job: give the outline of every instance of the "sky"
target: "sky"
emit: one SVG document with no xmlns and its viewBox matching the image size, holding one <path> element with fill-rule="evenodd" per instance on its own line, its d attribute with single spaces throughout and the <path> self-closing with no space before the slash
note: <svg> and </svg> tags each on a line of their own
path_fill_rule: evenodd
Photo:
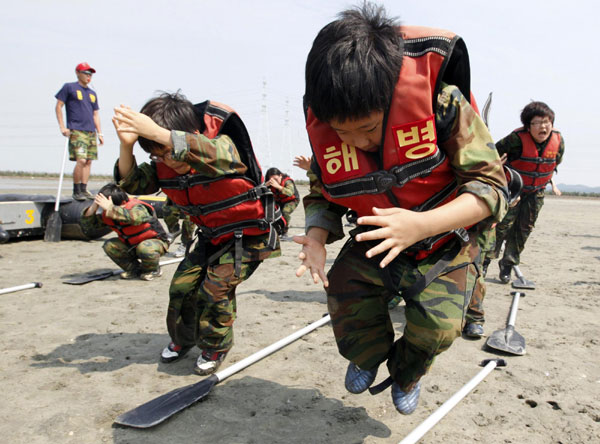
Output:
<svg viewBox="0 0 600 444">
<path fill-rule="evenodd" d="M 356 5 L 358 1 L 322 0 L 179 0 L 170 2 L 153 0 L 55 0 L 22 0 L 4 5 L 0 20 L 0 171 L 60 172 L 65 139 L 60 133 L 55 114 L 55 95 L 64 83 L 76 81 L 74 67 L 84 60 L 97 70 L 90 85 L 97 92 L 105 144 L 99 148 L 99 159 L 92 164 L 92 174 L 110 174 L 119 151 L 118 140 L 111 122 L 114 107 L 122 103 L 137 109 L 160 91 L 180 91 L 194 103 L 209 99 L 230 105 L 239 113 L 249 130 L 257 157 L 264 169 L 274 165 L 297 179 L 305 178 L 304 172 L 291 164 L 295 154 L 311 155 L 302 110 L 305 59 L 317 32 L 343 10 Z M 390 16 L 397 17 L 401 23 L 449 29 L 464 38 L 470 54 L 473 91 L 481 107 L 491 91 L 493 95 L 489 124 L 494 141 L 520 126 L 519 113 L 531 99 L 546 102 L 556 113 L 555 127 L 564 135 L 566 150 L 555 181 L 560 184 L 600 186 L 600 149 L 596 132 L 600 94 L 596 84 L 600 68 L 595 32 L 600 5 L 594 0 L 537 0 L 490 2 L 470 0 L 439 1 L 379 0 Z M 148 156 L 136 145 L 135 152 L 139 160 Z M 68 161 L 66 171 L 70 174 L 74 164 Z"/>
</svg>

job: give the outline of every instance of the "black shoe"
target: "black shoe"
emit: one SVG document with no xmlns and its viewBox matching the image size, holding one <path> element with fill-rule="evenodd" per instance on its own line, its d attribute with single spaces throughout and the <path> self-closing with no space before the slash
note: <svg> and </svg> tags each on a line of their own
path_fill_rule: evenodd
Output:
<svg viewBox="0 0 600 444">
<path fill-rule="evenodd" d="M 509 283 L 511 276 L 512 266 L 507 266 L 499 264 L 500 269 L 499 278 L 502 283 L 505 284 Z"/>
<path fill-rule="evenodd" d="M 466 336 L 470 338 L 473 338 L 478 339 L 482 338 L 484 334 L 484 330 L 483 325 L 474 323 L 467 323 L 463 331 Z"/>
<path fill-rule="evenodd" d="M 488 267 L 491 261 L 491 259 L 487 258 L 485 258 L 482 265 L 482 275 L 485 279 L 487 273 Z"/>
</svg>

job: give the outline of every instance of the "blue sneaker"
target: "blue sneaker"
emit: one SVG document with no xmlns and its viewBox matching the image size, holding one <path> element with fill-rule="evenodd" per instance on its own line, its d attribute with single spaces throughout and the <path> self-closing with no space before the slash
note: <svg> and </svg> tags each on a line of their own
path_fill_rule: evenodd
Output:
<svg viewBox="0 0 600 444">
<path fill-rule="evenodd" d="M 414 412 L 418 405 L 419 398 L 421 385 L 419 381 L 410 392 L 406 393 L 401 390 L 398 384 L 394 382 L 392 385 L 392 399 L 395 406 L 398 412 L 405 415 L 408 415 Z"/>
<path fill-rule="evenodd" d="M 484 335 L 484 329 L 482 325 L 474 323 L 467 323 L 463 331 L 466 336 L 470 338 L 479 339 L 483 337 Z"/>
<path fill-rule="evenodd" d="M 350 362 L 348 366 L 345 378 L 345 387 L 350 393 L 357 394 L 361 393 L 368 389 L 373 383 L 376 377 L 378 368 L 371 370 L 363 370 L 358 367 L 354 363 Z"/>
</svg>

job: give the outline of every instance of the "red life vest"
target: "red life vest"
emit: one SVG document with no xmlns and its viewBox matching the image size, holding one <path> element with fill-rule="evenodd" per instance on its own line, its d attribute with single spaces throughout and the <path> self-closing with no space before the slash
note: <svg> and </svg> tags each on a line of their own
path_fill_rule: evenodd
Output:
<svg viewBox="0 0 600 444">
<path fill-rule="evenodd" d="M 166 233 L 157 218 L 153 207 L 149 204 L 134 198 L 130 198 L 127 202 L 122 205 L 125 209 L 130 210 L 136 205 L 144 205 L 153 217 L 153 221 L 143 223 L 138 225 L 134 225 L 120 221 L 116 221 L 106 216 L 106 211 L 102 211 L 102 218 L 103 222 L 116 232 L 120 240 L 128 245 L 132 246 L 136 245 L 145 240 L 150 239 L 159 238 L 163 240 L 167 238 Z"/>
<path fill-rule="evenodd" d="M 545 188 L 552 178 L 556 165 L 556 159 L 560 147 L 561 137 L 560 133 L 556 130 L 552 130 L 550 137 L 540 156 L 535 142 L 528 131 L 524 128 L 520 128 L 513 131 L 520 137 L 522 144 L 522 150 L 520 158 L 510 162 L 510 166 L 519 172 L 523 181 L 523 193 L 532 193 L 540 189 Z"/>
<path fill-rule="evenodd" d="M 193 169 L 185 175 L 181 175 L 163 163 L 156 163 L 156 169 L 160 186 L 165 194 L 200 227 L 203 236 L 216 245 L 229 240 L 235 235 L 240 239 L 242 235 L 258 235 L 270 232 L 269 245 L 274 248 L 276 240 L 275 228 L 281 219 L 281 211 L 275 208 L 273 193 L 263 184 L 262 172 L 253 152 L 249 136 L 243 123 L 233 109 L 215 102 L 205 102 L 195 106 L 202 116 L 204 124 L 203 135 L 212 139 L 221 134 L 225 134 L 232 138 L 243 163 L 248 169 L 245 175 L 229 175 L 213 178 L 202 176 Z"/>
<path fill-rule="evenodd" d="M 317 119 L 309 108 L 307 112 L 307 129 L 315 160 L 319 168 L 318 174 L 324 186 L 323 194 L 328 200 L 356 211 L 359 216 L 372 214 L 372 207 L 386 208 L 399 207 L 416 211 L 424 211 L 441 205 L 455 198 L 457 185 L 448 157 L 438 148 L 435 120 L 435 110 L 441 81 L 458 86 L 464 96 L 471 100 L 468 57 L 465 45 L 461 38 L 447 31 L 418 27 L 402 27 L 400 31 L 404 40 L 404 58 L 390 106 L 385 118 L 386 125 L 382 146 L 378 156 L 344 144 L 330 125 Z M 425 257 L 453 237 L 454 233 L 443 233 L 413 245 L 408 251 L 415 253 L 418 259 Z M 465 236 L 464 230 L 457 230 L 458 235 Z M 445 71 L 448 66 L 452 66 L 452 70 Z"/>
<path fill-rule="evenodd" d="M 299 193 L 294 183 L 294 195 L 290 196 L 284 194 L 279 190 L 273 187 L 269 187 L 273 193 L 275 197 L 275 201 L 280 205 L 290 202 L 294 201 L 299 202 Z M 290 181 L 295 182 L 288 176 L 284 176 L 281 182 L 281 186 L 285 187 L 287 182 Z"/>
</svg>

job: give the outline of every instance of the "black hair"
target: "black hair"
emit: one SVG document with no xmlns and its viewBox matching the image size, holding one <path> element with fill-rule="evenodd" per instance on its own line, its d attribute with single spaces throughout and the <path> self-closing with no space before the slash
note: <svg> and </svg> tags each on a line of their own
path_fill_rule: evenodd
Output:
<svg viewBox="0 0 600 444">
<path fill-rule="evenodd" d="M 105 185 L 99 190 L 98 194 L 103 194 L 106 198 L 110 197 L 114 205 L 119 206 L 123 203 L 129 201 L 129 195 L 115 183 L 112 182 Z"/>
<path fill-rule="evenodd" d="M 278 168 L 272 167 L 268 169 L 265 174 L 265 181 L 268 181 L 272 176 L 276 175 L 280 175 L 285 176 L 285 174 L 281 172 Z"/>
<path fill-rule="evenodd" d="M 194 105 L 183 95 L 178 91 L 174 94 L 163 92 L 158 96 L 148 101 L 142 108 L 140 112 L 150 117 L 156 123 L 160 126 L 169 130 L 179 130 L 192 133 L 201 129 L 202 125 L 197 114 Z M 156 148 L 162 148 L 162 145 L 143 137 L 139 137 L 138 141 L 143 150 L 149 153 Z"/>
<path fill-rule="evenodd" d="M 536 101 L 532 101 L 524 107 L 521 112 L 520 117 L 521 121 L 525 128 L 529 129 L 531 122 L 534 117 L 548 117 L 551 121 L 553 125 L 555 118 L 555 113 L 548 105 L 543 102 Z"/>
<path fill-rule="evenodd" d="M 374 111 L 387 111 L 395 88 L 402 63 L 404 43 L 398 31 L 399 24 L 395 18 L 387 18 L 384 7 L 365 1 L 361 6 L 340 13 L 337 20 L 326 25 L 316 37 L 307 58 L 305 73 L 305 106 L 309 106 L 319 120 L 329 122 L 334 118 L 342 122 L 350 119 L 354 120 L 365 117 Z"/>
</svg>

